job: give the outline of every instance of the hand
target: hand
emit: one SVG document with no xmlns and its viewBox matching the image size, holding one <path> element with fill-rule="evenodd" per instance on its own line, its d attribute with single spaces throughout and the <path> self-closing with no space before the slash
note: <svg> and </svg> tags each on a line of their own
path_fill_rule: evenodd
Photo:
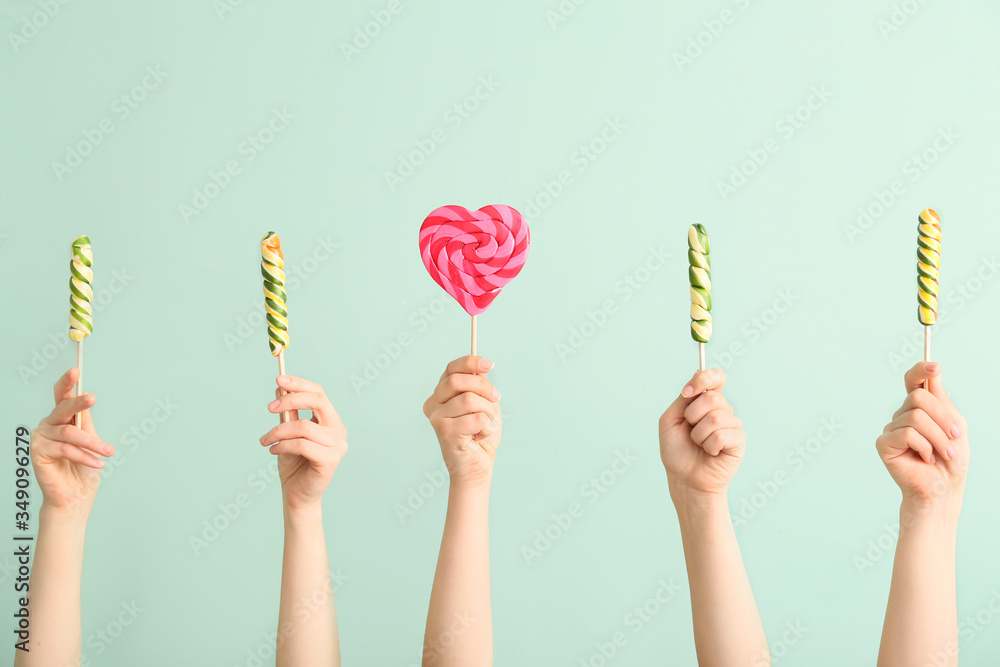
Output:
<svg viewBox="0 0 1000 667">
<path fill-rule="evenodd" d="M 55 408 L 31 434 L 30 452 L 36 477 L 43 494 L 44 504 L 53 509 L 65 510 L 76 509 L 88 514 L 94 502 L 100 479 L 99 470 L 105 465 L 100 456 L 112 456 L 116 450 L 97 436 L 89 409 L 96 403 L 96 396 L 86 393 L 76 398 L 74 389 L 79 373 L 78 368 L 71 368 L 54 385 Z M 75 415 L 81 412 L 81 429 L 74 425 Z"/>
<path fill-rule="evenodd" d="M 722 393 L 726 378 L 725 373 L 718 369 L 696 372 L 681 394 L 669 407 L 659 420 L 659 433 L 661 457 L 666 469 L 671 492 L 676 501 L 682 495 L 724 495 L 741 462 L 746 446 L 746 435 L 738 418 Z"/>
<path fill-rule="evenodd" d="M 942 386 L 940 364 L 920 362 L 906 373 L 904 380 L 908 396 L 876 442 L 877 450 L 894 481 L 900 486 L 905 499 L 914 500 L 922 503 L 961 497 L 969 464 L 969 447 L 966 421 L 953 404 Z M 925 380 L 929 388 L 924 388 Z"/>
<path fill-rule="evenodd" d="M 499 404 L 500 394 L 484 375 L 494 367 L 493 363 L 479 357 L 467 356 L 449 363 L 433 394 L 428 398 L 423 407 L 424 414 L 428 417 L 437 435 L 445 462 L 453 483 L 488 484 L 491 478 L 493 464 L 502 433 L 501 413 Z"/>
<path fill-rule="evenodd" d="M 278 456 L 278 469 L 286 507 L 296 510 L 320 507 L 322 495 L 329 483 L 338 465 L 348 450 L 347 432 L 321 385 L 294 376 L 278 376 L 277 381 L 280 388 L 275 391 L 277 399 L 268 405 L 268 410 L 273 413 L 289 412 L 289 421 L 274 427 L 259 439 L 261 446 L 270 446 L 270 452 Z M 299 410 L 311 410 L 311 419 L 299 419 Z M 281 388 L 289 392 L 282 397 Z"/>
</svg>

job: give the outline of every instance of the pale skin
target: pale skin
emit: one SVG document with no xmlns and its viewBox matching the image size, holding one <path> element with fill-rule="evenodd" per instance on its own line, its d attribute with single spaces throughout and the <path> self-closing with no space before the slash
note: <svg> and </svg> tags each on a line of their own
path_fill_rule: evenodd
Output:
<svg viewBox="0 0 1000 667">
<path fill-rule="evenodd" d="M 446 520 L 429 607 L 422 662 L 424 667 L 487 667 L 493 665 L 493 648 L 489 564 L 488 503 L 493 466 L 502 431 L 499 393 L 486 377 L 494 364 L 480 357 L 466 356 L 450 363 L 423 409 L 437 435 L 450 480 Z"/>
<path fill-rule="evenodd" d="M 660 453 L 667 474 L 670 493 L 679 518 L 690 587 L 696 647 L 699 667 L 765 666 L 772 664 L 766 637 L 743 561 L 729 512 L 727 491 L 746 451 L 746 432 L 722 393 L 726 378 L 722 370 L 697 371 L 659 420 Z"/>
<path fill-rule="evenodd" d="M 878 659 L 878 667 L 889 667 L 931 664 L 952 667 L 958 664 L 958 629 L 955 573 L 957 529 L 970 457 L 966 421 L 956 408 L 942 386 L 940 364 L 921 362 L 905 374 L 906 399 L 876 442 L 877 450 L 893 479 L 901 489 L 900 530 L 893 568 L 892 580 Z"/>
<path fill-rule="evenodd" d="M 289 422 L 271 428 L 259 441 L 278 457 L 278 473 L 281 481 L 285 530 L 276 657 L 276 667 L 340 667 L 341 661 L 334 597 L 322 520 L 322 497 L 347 449 L 347 432 L 321 385 L 293 376 L 278 376 L 276 398 L 267 408 L 276 415 L 289 411 Z M 300 418 L 300 411 L 311 411 L 311 418 Z M 280 389 L 290 392 L 281 397 Z"/>
<path fill-rule="evenodd" d="M 80 589 L 86 524 L 95 500 L 105 457 L 113 455 L 115 448 L 98 438 L 91 414 L 96 398 L 92 393 L 75 397 L 74 386 L 80 372 L 74 367 L 54 384 L 55 409 L 31 433 L 30 450 L 35 477 L 44 497 L 38 513 L 39 527 L 29 586 L 30 638 L 27 651 L 15 651 L 15 667 L 42 667 L 79 665 L 81 660 L 81 606 Z M 74 425 L 74 415 L 82 412 L 81 429 Z"/>
</svg>

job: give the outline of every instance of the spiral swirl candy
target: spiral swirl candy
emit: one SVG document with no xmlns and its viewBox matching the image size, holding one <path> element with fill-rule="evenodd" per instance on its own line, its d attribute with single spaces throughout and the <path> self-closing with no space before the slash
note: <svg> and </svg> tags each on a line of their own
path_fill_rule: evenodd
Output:
<svg viewBox="0 0 1000 667">
<path fill-rule="evenodd" d="M 72 242 L 72 250 L 70 288 L 71 292 L 70 301 L 71 308 L 69 318 L 69 336 L 71 340 L 78 342 L 92 333 L 93 325 L 93 311 L 91 302 L 93 298 L 93 257 L 90 239 L 86 236 L 80 236 Z"/>
<path fill-rule="evenodd" d="M 704 226 L 696 223 L 689 228 L 688 241 L 689 275 L 691 302 L 691 335 L 694 340 L 701 343 L 707 343 L 712 334 L 712 317 L 710 312 L 712 307 L 711 284 L 710 241 Z"/>
<path fill-rule="evenodd" d="M 277 357 L 289 344 L 285 283 L 284 261 L 279 238 L 274 232 L 267 232 L 261 243 L 263 285 L 268 326 L 269 342 L 272 355 Z"/>
<path fill-rule="evenodd" d="M 420 229 L 419 243 L 422 260 L 431 277 L 460 304 L 469 315 L 478 315 L 485 311 L 507 283 L 519 274 L 526 260 L 530 241 L 529 229 L 519 212 L 508 206 L 496 205 L 472 211 L 460 206 L 447 206 L 436 209 L 425 220 Z"/>
<path fill-rule="evenodd" d="M 918 289 L 918 319 L 922 325 L 929 326 L 937 323 L 937 318 L 942 234 L 940 224 L 940 217 L 933 209 L 924 209 L 918 217 L 918 249 L 917 253 Z"/>
</svg>

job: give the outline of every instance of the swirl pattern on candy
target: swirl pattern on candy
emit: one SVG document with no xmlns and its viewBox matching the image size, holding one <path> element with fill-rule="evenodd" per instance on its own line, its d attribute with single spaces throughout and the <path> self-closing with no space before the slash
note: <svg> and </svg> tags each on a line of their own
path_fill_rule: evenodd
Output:
<svg viewBox="0 0 1000 667">
<path fill-rule="evenodd" d="M 289 341 L 285 285 L 284 260 L 278 235 L 269 231 L 261 241 L 263 286 L 270 347 L 272 355 L 276 357 L 289 345 Z"/>
<path fill-rule="evenodd" d="M 696 223 L 689 228 L 688 239 L 689 277 L 691 301 L 691 335 L 694 340 L 700 343 L 707 343 L 712 335 L 712 317 L 710 312 L 712 307 L 711 284 L 710 241 L 704 226 Z"/>
<path fill-rule="evenodd" d="M 918 320 L 922 325 L 931 326 L 937 322 L 942 233 L 940 225 L 940 216 L 932 209 L 924 209 L 918 217 L 918 248 L 917 252 L 918 292 Z"/>
<path fill-rule="evenodd" d="M 93 327 L 93 310 L 92 305 L 93 293 L 93 257 L 90 239 L 86 236 L 80 236 L 72 242 L 72 250 L 70 288 L 71 294 L 70 298 L 69 335 L 71 340 L 79 342 L 92 333 Z"/>
<path fill-rule="evenodd" d="M 424 221 L 420 230 L 419 243 L 422 260 L 432 278 L 461 305 L 468 314 L 474 316 L 485 312 L 504 286 L 520 272 L 526 260 L 530 241 L 529 228 L 519 212 L 509 206 L 495 205 L 472 211 L 460 206 L 444 206 L 433 211 Z"/>
</svg>

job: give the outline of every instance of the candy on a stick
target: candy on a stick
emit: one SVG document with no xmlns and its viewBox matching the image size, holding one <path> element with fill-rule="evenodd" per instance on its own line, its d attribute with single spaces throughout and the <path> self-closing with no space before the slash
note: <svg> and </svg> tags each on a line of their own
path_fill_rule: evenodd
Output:
<svg viewBox="0 0 1000 667">
<path fill-rule="evenodd" d="M 925 335 L 924 352 L 926 361 L 930 361 L 931 326 L 937 322 L 942 233 L 940 223 L 940 216 L 932 209 L 923 209 L 918 218 L 918 248 L 917 252 L 918 294 L 918 320 L 924 327 Z"/>
<path fill-rule="evenodd" d="M 505 285 L 521 271 L 526 260 L 530 241 L 529 227 L 519 212 L 509 206 L 495 205 L 472 211 L 460 206 L 444 206 L 433 211 L 424 221 L 420 230 L 419 243 L 422 260 L 431 277 L 449 294 L 455 299 L 472 318 L 472 354 L 476 355 L 477 339 L 477 316 L 486 311 Z"/>
<path fill-rule="evenodd" d="M 268 232 L 261 241 L 261 253 L 262 257 L 261 268 L 270 348 L 272 355 L 278 358 L 279 374 L 285 375 L 284 351 L 289 342 L 285 284 L 284 260 L 278 235 L 273 232 Z M 279 422 L 284 423 L 288 421 L 288 412 L 282 412 Z M 281 395 L 287 393 L 281 388 Z"/>
<path fill-rule="evenodd" d="M 689 276 L 691 303 L 691 334 L 693 339 L 699 343 L 699 367 L 703 372 L 706 368 L 705 346 L 712 334 L 712 314 L 710 246 L 709 237 L 703 224 L 694 224 L 689 228 L 688 239 Z"/>
<path fill-rule="evenodd" d="M 83 371 L 83 339 L 92 334 L 93 326 L 93 257 L 90 238 L 86 236 L 80 236 L 71 243 L 71 260 L 69 334 L 70 339 L 77 342 L 77 366 L 79 373 L 76 385 L 76 396 L 82 395 Z M 75 422 L 77 427 L 81 427 L 81 413 L 76 413 Z"/>
</svg>

